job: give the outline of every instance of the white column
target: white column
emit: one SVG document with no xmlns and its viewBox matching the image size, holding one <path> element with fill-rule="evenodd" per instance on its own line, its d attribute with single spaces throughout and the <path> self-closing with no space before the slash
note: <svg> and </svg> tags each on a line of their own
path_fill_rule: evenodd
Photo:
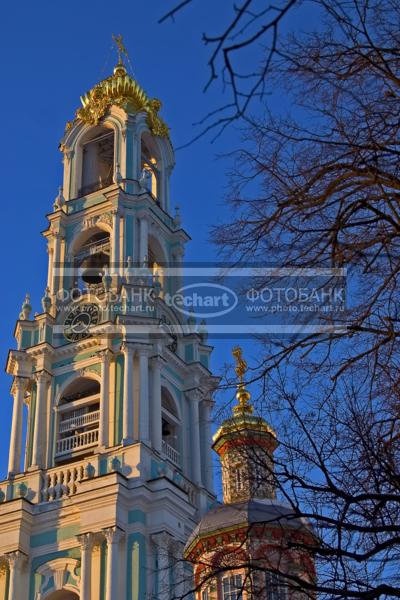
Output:
<svg viewBox="0 0 400 600">
<path fill-rule="evenodd" d="M 151 422 L 152 444 L 155 451 L 161 453 L 162 449 L 162 417 L 161 394 L 161 371 L 164 361 L 160 356 L 151 357 L 152 393 L 151 418 Z"/>
<path fill-rule="evenodd" d="M 207 399 L 203 401 L 201 406 L 202 410 L 202 426 L 204 430 L 203 460 L 205 460 L 205 485 L 208 490 L 214 492 L 213 471 L 212 453 L 209 451 L 212 443 L 211 424 L 211 412 L 213 404 L 211 400 Z"/>
<path fill-rule="evenodd" d="M 116 209 L 113 213 L 112 247 L 111 250 L 111 272 L 115 274 L 118 268 L 119 270 L 120 248 L 120 216 Z"/>
<path fill-rule="evenodd" d="M 51 291 L 53 295 L 57 294 L 59 288 L 60 276 L 59 272 L 60 270 L 60 256 L 61 238 L 60 233 L 56 232 L 53 235 L 54 240 L 54 244 L 52 272 L 52 289 Z"/>
<path fill-rule="evenodd" d="M 52 277 L 53 257 L 53 249 L 50 244 L 49 241 L 47 246 L 48 262 L 48 273 L 47 282 L 47 286 L 51 291 L 52 281 Z"/>
<path fill-rule="evenodd" d="M 201 468 L 201 456 L 200 433 L 199 406 L 201 398 L 200 390 L 194 389 L 187 392 L 190 401 L 191 411 L 191 433 L 192 455 L 192 479 L 194 483 L 201 486 L 202 485 Z"/>
<path fill-rule="evenodd" d="M 139 441 L 149 442 L 149 394 L 148 371 L 148 349 L 146 348 L 139 347 L 138 351 L 139 355 Z"/>
<path fill-rule="evenodd" d="M 8 470 L 8 474 L 16 474 L 20 472 L 20 468 L 22 444 L 22 433 L 23 407 L 24 395 L 29 381 L 25 378 L 15 377 L 12 389 L 12 394 L 14 398 L 13 409 L 12 425 L 10 443 L 9 461 Z"/>
<path fill-rule="evenodd" d="M 146 216 L 141 216 L 139 223 L 139 258 L 140 266 L 142 266 L 146 258 L 148 258 L 148 221 Z"/>
<path fill-rule="evenodd" d="M 109 383 L 110 361 L 113 353 L 108 348 L 98 353 L 102 360 L 101 381 L 100 408 L 99 442 L 99 446 L 106 448 L 108 447 L 109 418 Z"/>
<path fill-rule="evenodd" d="M 133 346 L 127 342 L 124 342 L 121 347 L 124 355 L 124 381 L 123 404 L 123 443 L 128 444 L 133 442 L 133 403 L 134 399 L 133 392 Z"/>
<path fill-rule="evenodd" d="M 81 545 L 81 566 L 80 589 L 80 600 L 91 600 L 91 574 L 92 564 L 91 566 L 92 559 L 93 537 L 93 533 L 86 533 L 76 537 Z"/>
<path fill-rule="evenodd" d="M 44 466 L 43 462 L 44 456 L 43 447 L 43 443 L 45 439 L 45 434 L 44 425 L 46 421 L 46 416 L 45 412 L 48 388 L 50 377 L 46 371 L 42 371 L 34 375 L 35 377 L 37 387 L 35 413 L 33 437 L 32 462 L 32 468 L 43 468 Z"/>
<path fill-rule="evenodd" d="M 157 600 L 169 600 L 170 596 L 169 567 L 170 569 L 169 548 L 171 541 L 171 536 L 165 532 L 163 532 L 152 536 L 152 540 L 154 544 L 157 558 L 157 577 L 158 589 Z"/>
<path fill-rule="evenodd" d="M 107 542 L 107 562 L 106 585 L 106 600 L 116 600 L 121 597 L 120 591 L 118 588 L 118 545 L 123 533 L 121 530 L 116 527 L 111 527 L 104 530 L 105 537 Z"/>
<path fill-rule="evenodd" d="M 9 567 L 9 585 L 8 598 L 14 600 L 23 600 L 26 596 L 26 591 L 23 587 L 22 582 L 22 570 L 24 569 L 26 562 L 26 555 L 21 552 L 20 550 L 5 554 L 6 555 Z"/>
</svg>

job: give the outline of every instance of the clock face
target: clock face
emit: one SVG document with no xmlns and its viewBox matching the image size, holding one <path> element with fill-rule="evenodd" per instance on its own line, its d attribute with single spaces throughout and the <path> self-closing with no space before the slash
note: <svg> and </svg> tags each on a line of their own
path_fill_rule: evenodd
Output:
<svg viewBox="0 0 400 600">
<path fill-rule="evenodd" d="M 70 310 L 65 319 L 64 324 L 64 335 L 67 340 L 74 342 L 85 338 L 89 336 L 89 330 L 90 326 L 98 324 L 99 320 L 99 307 L 95 304 L 80 304 Z"/>
</svg>

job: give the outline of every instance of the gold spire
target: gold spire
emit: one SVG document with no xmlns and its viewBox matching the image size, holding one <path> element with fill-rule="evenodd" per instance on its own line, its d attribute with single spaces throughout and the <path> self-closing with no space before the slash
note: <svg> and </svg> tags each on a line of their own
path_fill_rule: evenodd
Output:
<svg viewBox="0 0 400 600">
<path fill-rule="evenodd" d="M 253 408 L 249 402 L 251 397 L 250 392 L 245 387 L 243 379 L 248 367 L 246 361 L 243 359 L 242 350 L 239 346 L 233 348 L 232 353 L 233 356 L 236 360 L 236 364 L 235 371 L 239 381 L 237 385 L 238 392 L 237 390 L 236 396 L 238 403 L 233 409 L 234 415 L 252 414 L 253 412 Z"/>
</svg>

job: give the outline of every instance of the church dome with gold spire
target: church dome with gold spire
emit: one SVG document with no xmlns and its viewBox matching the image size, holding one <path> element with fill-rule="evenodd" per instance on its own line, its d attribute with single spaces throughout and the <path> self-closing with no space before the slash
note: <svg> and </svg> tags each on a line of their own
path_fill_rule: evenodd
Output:
<svg viewBox="0 0 400 600">
<path fill-rule="evenodd" d="M 219 456 L 222 470 L 223 503 L 211 509 L 202 519 L 189 538 L 185 548 L 185 557 L 194 567 L 196 589 L 200 590 L 198 600 L 211 600 L 267 598 L 271 600 L 281 600 L 288 597 L 283 575 L 290 570 L 297 575 L 307 573 L 310 578 L 314 578 L 314 567 L 312 557 L 307 553 L 299 553 L 289 548 L 296 542 L 306 543 L 312 539 L 313 533 L 307 520 L 296 515 L 291 507 L 277 500 L 273 456 L 278 444 L 276 433 L 262 417 L 254 415 L 254 409 L 250 402 L 251 396 L 243 381 L 247 366 L 242 356 L 241 349 L 237 347 L 232 351 L 237 363 L 235 370 L 239 380 L 236 395 L 238 403 L 233 409 L 233 415 L 224 420 L 213 438 L 213 448 Z"/>
<path fill-rule="evenodd" d="M 158 114 L 161 108 L 161 101 L 156 98 L 150 98 L 138 83 L 128 73 L 122 59 L 123 55 L 127 55 L 121 36 L 113 36 L 118 48 L 118 62 L 113 71 L 112 75 L 101 81 L 92 88 L 81 97 L 81 107 L 76 110 L 76 119 L 89 125 L 97 125 L 106 112 L 112 105 L 121 106 L 128 112 L 132 113 L 143 112 L 147 113 L 147 120 L 149 128 L 153 135 L 162 137 L 169 136 L 169 128 Z M 67 130 L 74 123 L 70 121 L 67 125 Z"/>
</svg>

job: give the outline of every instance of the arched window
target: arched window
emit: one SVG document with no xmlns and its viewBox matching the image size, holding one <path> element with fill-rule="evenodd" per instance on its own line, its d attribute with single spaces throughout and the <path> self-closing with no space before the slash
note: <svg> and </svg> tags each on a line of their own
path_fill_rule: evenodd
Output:
<svg viewBox="0 0 400 600">
<path fill-rule="evenodd" d="M 166 259 L 161 245 L 158 240 L 153 237 L 154 236 L 149 236 L 148 249 L 147 256 L 148 260 L 147 262 L 148 268 L 152 271 L 153 278 L 157 279 L 161 286 L 161 290 L 165 289 L 166 282 L 164 274 L 164 267 L 166 264 Z"/>
<path fill-rule="evenodd" d="M 166 388 L 162 388 L 162 449 L 164 456 L 176 465 L 180 466 L 181 461 L 179 449 L 180 441 L 180 421 L 175 402 L 170 393 Z"/>
<path fill-rule="evenodd" d="M 156 202 L 160 205 L 160 164 L 161 162 L 157 145 L 152 137 L 148 133 L 143 133 L 141 141 L 141 185 L 146 188 Z"/>
<path fill-rule="evenodd" d="M 100 384 L 92 379 L 81 377 L 70 384 L 64 392 L 57 407 L 58 413 L 58 425 L 55 456 L 55 460 L 59 463 L 66 460 L 70 461 L 74 458 L 79 459 L 93 452 L 93 448 L 98 445 L 100 413 Z"/>
<path fill-rule="evenodd" d="M 94 230 L 93 232 L 79 248 L 75 254 L 74 261 L 76 277 L 75 276 L 74 287 L 81 289 L 83 287 L 97 286 L 101 284 L 103 275 L 106 269 L 108 269 L 110 264 L 110 234 L 102 230 Z"/>
<path fill-rule="evenodd" d="M 81 187 L 79 191 L 79 197 L 107 187 L 113 183 L 114 165 L 114 131 L 103 126 L 99 126 L 91 129 L 89 133 L 84 139 L 82 143 L 82 166 Z"/>
</svg>

